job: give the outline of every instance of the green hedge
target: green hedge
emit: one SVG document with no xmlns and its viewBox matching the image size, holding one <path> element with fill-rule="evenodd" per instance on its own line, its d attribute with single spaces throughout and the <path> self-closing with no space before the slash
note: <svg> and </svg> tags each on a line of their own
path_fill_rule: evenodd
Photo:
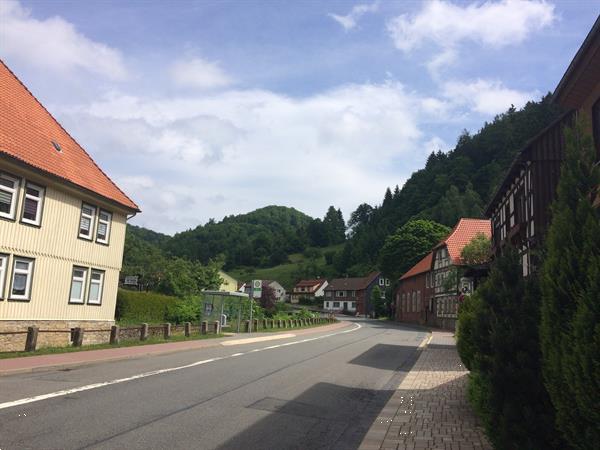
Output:
<svg viewBox="0 0 600 450">
<path fill-rule="evenodd" d="M 142 292 L 119 289 L 117 297 L 116 314 L 116 319 L 123 322 L 150 323 L 158 323 L 165 322 L 176 308 L 179 301 L 178 297 L 169 296 L 152 292 Z"/>
</svg>

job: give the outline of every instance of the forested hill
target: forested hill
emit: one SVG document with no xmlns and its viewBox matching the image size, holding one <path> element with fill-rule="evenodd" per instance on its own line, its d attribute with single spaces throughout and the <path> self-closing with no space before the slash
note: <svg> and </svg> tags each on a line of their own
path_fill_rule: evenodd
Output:
<svg viewBox="0 0 600 450">
<path fill-rule="evenodd" d="M 550 103 L 550 94 L 538 102 L 529 102 L 520 110 L 511 107 L 507 112 L 497 116 L 491 123 L 487 123 L 475 134 L 471 135 L 465 131 L 459 137 L 455 148 L 447 153 L 439 151 L 430 155 L 424 168 L 413 173 L 401 189 L 387 190 L 381 205 L 374 207 L 363 203 L 352 214 L 349 221 L 351 237 L 337 260 L 336 269 L 341 273 L 360 274 L 377 267 L 379 252 L 388 236 L 412 218 L 430 219 L 448 226 L 453 226 L 460 217 L 481 217 L 485 206 L 502 180 L 514 157 L 527 141 L 558 117 L 559 109 Z"/>
<path fill-rule="evenodd" d="M 549 95 L 539 102 L 529 102 L 520 110 L 512 108 L 487 123 L 475 134 L 471 135 L 465 131 L 458 138 L 455 148 L 447 153 L 439 151 L 430 155 L 424 168 L 414 172 L 401 189 L 387 190 L 381 205 L 362 204 L 351 215 L 348 222 L 349 239 L 345 239 L 345 226 L 341 210 L 330 207 L 323 219 L 314 219 L 292 208 L 271 205 L 246 214 L 225 217 L 221 222 L 210 221 L 206 224 L 170 237 L 141 228 L 129 226 L 125 252 L 125 262 L 157 251 L 203 263 L 222 257 L 227 270 L 240 267 L 269 267 L 287 262 L 289 254 L 303 252 L 309 247 L 323 247 L 347 242 L 331 259 L 335 267 L 328 270 L 339 275 L 361 276 L 380 267 L 379 253 L 387 238 L 412 218 L 429 219 L 451 227 L 462 217 L 481 217 L 484 208 L 504 176 L 516 154 L 527 141 L 558 117 L 559 111 L 551 104 Z M 305 276 L 318 276 L 323 274 L 315 273 Z"/>
<path fill-rule="evenodd" d="M 281 206 L 267 206 L 246 214 L 226 216 L 220 223 L 212 220 L 205 224 L 170 237 L 141 227 L 129 226 L 128 230 L 125 260 L 136 245 L 142 245 L 146 247 L 151 246 L 170 256 L 175 256 L 206 263 L 212 259 L 222 258 L 226 269 L 242 266 L 267 267 L 286 262 L 290 253 L 302 252 L 309 246 L 324 246 L 342 243 L 345 238 L 345 226 L 341 211 L 330 206 L 323 220 L 313 218 L 295 209 Z"/>
</svg>

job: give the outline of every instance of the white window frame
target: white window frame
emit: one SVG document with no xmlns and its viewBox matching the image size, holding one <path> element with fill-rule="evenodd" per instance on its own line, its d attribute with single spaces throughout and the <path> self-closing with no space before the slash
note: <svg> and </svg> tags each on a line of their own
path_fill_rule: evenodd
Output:
<svg viewBox="0 0 600 450">
<path fill-rule="evenodd" d="M 383 278 L 379 278 L 379 286 L 384 286 L 385 284 L 385 279 Z"/>
<path fill-rule="evenodd" d="M 101 270 L 95 269 L 91 269 L 89 279 L 89 285 L 87 293 L 87 303 L 91 305 L 101 305 L 102 303 L 103 288 L 105 272 Z M 98 299 L 93 301 L 90 297 L 92 290 L 92 284 L 98 284 Z M 94 274 L 100 274 L 100 280 L 96 281 L 93 278 Z"/>
<path fill-rule="evenodd" d="M 8 254 L 0 254 L 0 300 L 4 300 L 4 293 L 6 278 L 8 270 L 9 256 Z"/>
<path fill-rule="evenodd" d="M 336 293 L 335 297 L 338 298 L 342 298 L 346 297 L 346 292 L 342 290 L 337 290 Z"/>
<path fill-rule="evenodd" d="M 21 222 L 37 226 L 40 226 L 41 224 L 43 209 L 43 204 L 45 196 L 45 187 L 26 181 L 25 186 L 25 193 L 22 205 Z M 25 207 L 27 199 L 31 199 L 37 202 L 36 219 L 32 220 L 25 217 Z M 27 190 L 29 187 L 33 188 L 39 192 L 39 198 L 33 195 L 28 193 Z"/>
<path fill-rule="evenodd" d="M 107 244 L 108 245 L 110 237 L 111 228 L 112 222 L 112 213 L 106 210 L 100 209 L 98 213 L 98 224 L 96 228 L 96 242 L 103 244 Z M 100 239 L 98 233 L 100 229 L 100 224 L 106 224 L 106 234 L 105 239 Z M 106 220 L 101 217 L 104 214 L 108 215 L 108 219 Z"/>
<path fill-rule="evenodd" d="M 340 302 L 338 301 L 334 301 L 333 304 L 332 308 L 340 308 Z M 337 303 L 337 307 L 336 305 Z"/>
<path fill-rule="evenodd" d="M 10 188 L 1 184 L 0 185 L 0 190 L 12 194 L 12 201 L 10 206 L 10 210 L 8 213 L 0 212 L 0 217 L 12 220 L 14 220 L 16 213 L 19 194 L 20 178 L 10 175 L 6 173 L 0 173 L 0 177 L 8 180 L 14 183 L 14 187 Z"/>
<path fill-rule="evenodd" d="M 88 240 L 92 241 L 94 234 L 97 208 L 94 206 L 86 203 L 82 203 L 81 210 L 80 219 L 78 227 L 78 236 L 82 239 Z M 88 218 L 90 221 L 89 235 L 81 234 L 81 222 L 84 217 Z M 84 212 L 84 208 L 89 208 L 93 210 L 93 213 L 90 215 Z"/>
<path fill-rule="evenodd" d="M 34 259 L 17 256 L 14 256 L 12 266 L 13 270 L 12 275 L 10 288 L 9 299 L 14 300 L 30 301 L 31 288 L 33 275 L 34 263 Z M 23 295 L 15 294 L 13 293 L 15 276 L 17 274 L 23 274 L 27 275 L 27 278 L 25 288 L 25 292 Z M 28 264 L 28 269 L 19 269 L 16 267 L 19 262 Z"/>
<path fill-rule="evenodd" d="M 87 283 L 88 268 L 79 266 L 73 266 L 71 273 L 71 280 L 69 296 L 69 304 L 83 304 L 85 303 Z M 73 281 L 81 281 L 81 298 L 73 298 Z M 75 277 L 75 270 L 79 271 L 83 271 L 83 277 Z"/>
</svg>

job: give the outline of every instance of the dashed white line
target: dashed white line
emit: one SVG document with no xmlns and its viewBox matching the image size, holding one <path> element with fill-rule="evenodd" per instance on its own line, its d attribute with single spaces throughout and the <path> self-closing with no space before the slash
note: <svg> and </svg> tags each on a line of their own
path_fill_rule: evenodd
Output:
<svg viewBox="0 0 600 450">
<path fill-rule="evenodd" d="M 151 371 L 127 377 L 104 382 L 96 383 L 50 393 L 7 402 L 0 403 L 0 410 L 13 407 L 45 400 L 49 399 L 104 387 L 149 377 L 177 371 L 231 358 L 245 355 L 256 352 L 323 339 L 330 337 L 355 331 L 362 327 L 359 323 L 355 323 L 353 328 L 346 330 L 306 339 L 255 349 L 245 352 L 240 352 L 225 356 L 207 359 L 180 366 Z"/>
</svg>

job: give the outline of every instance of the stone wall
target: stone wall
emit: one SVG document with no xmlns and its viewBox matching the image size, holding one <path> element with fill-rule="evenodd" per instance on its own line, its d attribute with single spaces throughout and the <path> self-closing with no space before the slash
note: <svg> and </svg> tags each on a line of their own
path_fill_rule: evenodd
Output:
<svg viewBox="0 0 600 450">
<path fill-rule="evenodd" d="M 29 326 L 37 326 L 39 330 L 37 342 L 37 348 L 50 347 L 63 347 L 71 344 L 71 329 L 79 327 L 84 329 L 84 336 L 83 345 L 97 344 L 109 342 L 111 327 L 115 321 L 60 321 L 44 320 L 36 321 L 2 320 L 0 323 L 0 351 L 24 351 L 25 347 L 26 333 Z M 1 334 L 8 332 L 22 332 L 18 334 Z"/>
</svg>

